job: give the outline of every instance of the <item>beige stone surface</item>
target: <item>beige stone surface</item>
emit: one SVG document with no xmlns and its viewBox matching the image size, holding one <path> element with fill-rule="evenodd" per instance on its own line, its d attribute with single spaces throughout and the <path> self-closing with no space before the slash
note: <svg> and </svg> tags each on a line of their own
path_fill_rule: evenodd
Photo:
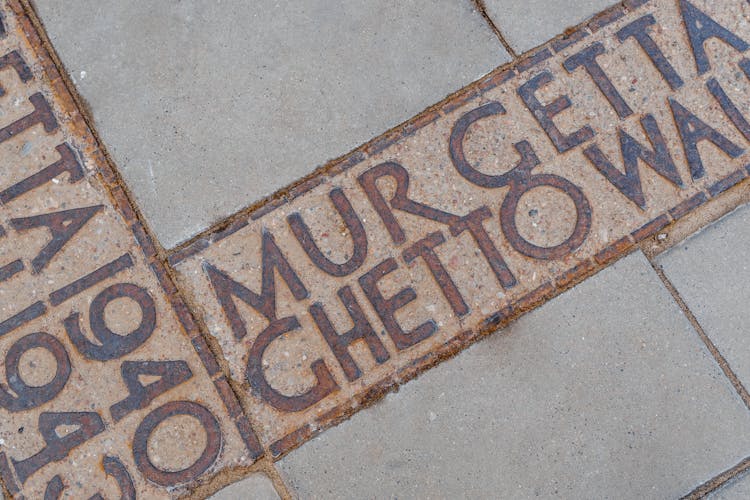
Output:
<svg viewBox="0 0 750 500">
<path fill-rule="evenodd" d="M 0 226 L 0 475 L 10 491 L 26 498 L 88 498 L 98 493 L 107 498 L 175 498 L 223 468 L 250 465 L 253 460 L 225 404 L 189 337 L 197 333 L 192 326 L 181 323 L 171 301 L 152 267 L 154 254 L 141 248 L 133 230 L 139 227 L 127 205 L 118 205 L 118 195 L 104 180 L 113 178 L 95 142 L 58 78 L 35 37 L 18 4 L 0 1 L 6 35 L 0 38 L 0 56 L 14 64 L 0 64 Z M 68 170 L 43 179 L 48 165 L 64 165 Z M 32 118 L 49 106 L 42 125 Z"/>
<path fill-rule="evenodd" d="M 278 455 L 299 444 L 321 428 L 354 411 L 382 391 L 461 346 L 502 317 L 522 311 L 633 245 L 746 175 L 748 140 L 707 89 L 713 78 L 746 118 L 750 109 L 750 82 L 738 65 L 744 54 L 713 36 L 693 52 L 678 1 L 653 0 L 596 30 L 570 35 L 587 37 L 565 48 L 554 42 L 546 50 L 559 52 L 534 65 L 523 61 L 504 84 L 501 72 L 437 109 L 435 115 L 424 115 L 392 141 L 361 151 L 360 161 L 317 177 L 307 192 L 299 187 L 281 198 L 276 209 L 237 218 L 231 232 L 206 236 L 172 258 L 193 306 L 205 322 L 227 362 L 264 444 Z M 722 27 L 721 35 L 741 49 L 750 36 L 750 4 L 733 0 L 724 2 L 695 1 L 695 9 L 714 20 L 700 19 L 690 26 Z M 603 78 L 593 81 L 585 68 L 565 61 L 600 42 L 602 53 L 596 60 L 624 103 L 610 104 L 601 88 L 612 92 Z M 660 72 L 635 39 L 617 33 L 636 22 L 648 24 L 645 31 L 663 54 Z M 487 214 L 481 221 L 461 232 L 461 217 L 481 209 Z M 332 326 L 339 335 L 353 328 L 352 314 L 361 326 L 347 338 L 321 335 Z M 692 148 L 690 136 L 699 133 L 709 136 L 721 149 L 707 139 Z M 519 160 L 518 151 L 524 151 L 532 172 L 515 166 Z M 680 80 L 662 77 L 667 63 Z M 698 73 L 704 50 L 710 67 Z M 356 335 L 369 339 L 357 341 L 347 350 L 344 345 Z M 633 160 L 626 177 L 623 154 Z M 662 168 L 660 176 L 643 159 Z M 338 213 L 345 213 L 353 212 L 348 224 Z M 544 121 L 547 113 L 560 132 Z M 494 249 L 508 268 L 503 272 Z M 540 102 L 534 113 L 531 94 Z M 486 235 L 483 249 L 476 241 Z"/>
</svg>

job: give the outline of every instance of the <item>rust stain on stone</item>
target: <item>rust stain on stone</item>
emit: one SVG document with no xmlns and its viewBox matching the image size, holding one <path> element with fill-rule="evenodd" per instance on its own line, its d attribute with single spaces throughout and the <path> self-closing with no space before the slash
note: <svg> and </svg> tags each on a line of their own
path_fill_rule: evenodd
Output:
<svg viewBox="0 0 750 500">
<path fill-rule="evenodd" d="M 186 293 L 221 350 L 264 447 L 277 457 L 439 361 L 597 270 L 746 177 L 750 139 L 750 62 L 746 57 L 750 35 L 750 5 L 745 1 L 629 0 L 542 48 L 512 68 L 502 68 L 407 124 L 355 152 L 344 169 L 320 170 L 317 179 L 232 219 L 233 231 L 219 239 L 209 232 L 170 258 Z"/>
<path fill-rule="evenodd" d="M 4 0 L 0 2 L 0 256 L 0 479 L 11 495 L 28 498 L 116 498 L 175 498 L 224 469 L 250 466 L 263 451 L 239 405 L 159 259 L 157 250 L 78 109 L 55 65 L 21 4 Z"/>
</svg>

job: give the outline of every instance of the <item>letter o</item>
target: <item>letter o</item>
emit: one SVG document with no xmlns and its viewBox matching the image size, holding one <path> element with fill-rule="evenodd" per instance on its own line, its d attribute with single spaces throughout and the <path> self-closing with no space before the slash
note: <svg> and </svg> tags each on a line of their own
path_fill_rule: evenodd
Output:
<svg viewBox="0 0 750 500">
<path fill-rule="evenodd" d="M 138 469 L 148 480 L 163 486 L 172 486 L 186 482 L 198 477 L 214 463 L 220 452 L 222 443 L 221 429 L 218 420 L 208 409 L 198 403 L 187 401 L 172 401 L 154 410 L 144 418 L 136 430 L 133 442 L 133 450 L 134 460 Z M 206 445 L 200 457 L 189 467 L 176 471 L 169 471 L 158 468 L 151 460 L 148 455 L 148 439 L 159 424 L 172 417 L 186 414 L 198 420 L 206 433 L 207 440 Z"/>
<path fill-rule="evenodd" d="M 551 174 L 541 174 L 531 176 L 520 181 L 511 182 L 511 189 L 503 201 L 500 212 L 500 218 L 501 226 L 506 237 L 513 247 L 522 254 L 540 260 L 551 260 L 560 258 L 570 253 L 582 245 L 591 229 L 591 207 L 583 192 L 573 183 L 559 176 Z M 516 211 L 520 200 L 523 195 L 535 188 L 544 186 L 552 187 L 563 192 L 573 201 L 576 211 L 576 220 L 575 227 L 572 233 L 563 243 L 550 247 L 543 247 L 535 245 L 521 236 L 516 225 Z"/>
</svg>

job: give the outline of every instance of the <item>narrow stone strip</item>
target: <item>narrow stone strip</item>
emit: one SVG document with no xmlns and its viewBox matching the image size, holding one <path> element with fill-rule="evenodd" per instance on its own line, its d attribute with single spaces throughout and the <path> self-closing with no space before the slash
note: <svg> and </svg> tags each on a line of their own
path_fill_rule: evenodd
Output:
<svg viewBox="0 0 750 500">
<path fill-rule="evenodd" d="M 746 57 L 750 39 L 750 5 L 743 1 L 652 0 L 623 2 L 579 28 L 495 72 L 418 117 L 177 249 L 169 259 L 189 300 L 223 354 L 264 446 L 277 458 L 432 365 L 615 260 L 747 179 L 750 102 L 750 63 Z"/>
<path fill-rule="evenodd" d="M 234 468 L 247 469 L 263 452 L 258 439 L 169 276 L 143 224 L 72 98 L 23 5 L 15 0 L 0 0 L 0 228 L 0 408 L 0 479 L 10 495 L 28 498 L 174 498 Z"/>
</svg>

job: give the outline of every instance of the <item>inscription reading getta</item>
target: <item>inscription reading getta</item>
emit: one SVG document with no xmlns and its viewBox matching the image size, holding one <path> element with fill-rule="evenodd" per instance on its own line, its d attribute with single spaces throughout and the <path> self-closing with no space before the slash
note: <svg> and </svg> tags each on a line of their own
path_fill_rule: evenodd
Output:
<svg viewBox="0 0 750 500">
<path fill-rule="evenodd" d="M 399 131 L 356 152 L 338 164 L 226 229 L 179 250 L 170 259 L 228 360 L 234 378 L 247 388 L 243 394 L 263 443 L 277 456 L 351 411 L 367 399 L 463 345 L 506 316 L 525 309 L 745 178 L 750 140 L 750 5 L 744 1 L 655 0 L 625 2 L 565 39 L 555 40 L 513 67 L 499 69 L 458 96 L 402 127 Z"/>
<path fill-rule="evenodd" d="M 21 498 L 173 498 L 225 467 L 251 464 L 262 451 L 231 390 L 192 323 L 183 306 L 167 294 L 170 284 L 126 198 L 107 165 L 29 21 L 15 2 L 0 1 L 0 280 L 0 478 L 10 493 Z"/>
</svg>

